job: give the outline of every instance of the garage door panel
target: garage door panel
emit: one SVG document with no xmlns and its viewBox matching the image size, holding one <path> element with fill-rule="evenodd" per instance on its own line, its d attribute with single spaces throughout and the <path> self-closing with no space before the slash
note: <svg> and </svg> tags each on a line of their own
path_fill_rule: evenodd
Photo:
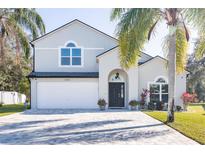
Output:
<svg viewBox="0 0 205 154">
<path fill-rule="evenodd" d="M 98 92 L 98 83 L 95 79 L 94 81 L 78 81 L 54 82 L 39 82 L 37 86 L 37 105 L 39 109 L 67 109 L 72 108 L 70 109 L 79 108 L 97 108 Z"/>
</svg>

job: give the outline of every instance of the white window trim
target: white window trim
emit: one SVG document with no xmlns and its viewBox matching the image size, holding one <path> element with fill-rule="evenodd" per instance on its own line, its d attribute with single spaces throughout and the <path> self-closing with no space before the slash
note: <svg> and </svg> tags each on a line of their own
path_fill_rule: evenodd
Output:
<svg viewBox="0 0 205 154">
<path fill-rule="evenodd" d="M 70 41 L 65 42 L 64 46 L 66 47 L 69 43 L 71 43 L 75 44 L 76 47 L 78 47 L 78 44 L 74 41 L 72 40 L 68 40 Z"/>
<path fill-rule="evenodd" d="M 168 83 L 168 79 L 166 77 L 162 76 L 157 76 L 154 80 L 155 84 L 159 78 L 161 78 L 165 80 L 165 83 L 169 84 Z"/>
<path fill-rule="evenodd" d="M 84 51 L 83 47 L 75 46 L 77 47 L 72 47 L 60 46 L 59 49 L 58 54 L 59 60 L 58 58 L 59 63 L 59 67 L 72 67 L 76 68 L 77 66 L 77 68 L 80 67 L 84 67 Z M 65 57 L 70 57 L 70 65 L 61 65 L 61 56 L 62 58 L 61 54 L 61 50 L 62 48 L 66 48 L 71 49 L 70 52 L 70 56 L 62 56 Z M 78 56 L 72 56 L 72 49 L 74 48 L 80 48 L 81 50 L 81 65 L 72 65 L 72 57 L 80 57 Z M 71 41 L 67 43 L 72 43 L 77 44 Z"/>
<path fill-rule="evenodd" d="M 159 85 L 159 93 L 153 93 L 155 94 L 159 94 L 160 100 L 161 102 L 162 100 L 162 95 L 165 94 L 169 94 L 167 93 L 163 93 L 162 90 L 162 85 L 168 84 L 167 85 L 169 86 L 167 78 L 166 78 L 163 76 L 158 76 L 158 78 L 157 76 L 153 82 L 148 82 L 147 85 L 149 91 L 150 89 L 150 85 L 153 84 Z M 165 81 L 165 83 L 162 83 L 156 82 L 159 78 L 163 78 Z M 150 93 L 148 99 L 147 97 L 147 102 L 150 102 Z"/>
</svg>

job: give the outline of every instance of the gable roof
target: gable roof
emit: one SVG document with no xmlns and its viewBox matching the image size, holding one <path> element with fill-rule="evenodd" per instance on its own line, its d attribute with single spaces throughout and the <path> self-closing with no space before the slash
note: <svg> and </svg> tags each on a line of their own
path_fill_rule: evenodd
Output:
<svg viewBox="0 0 205 154">
<path fill-rule="evenodd" d="M 82 24 L 100 33 L 110 38 L 116 40 L 114 41 L 118 41 L 118 39 L 116 39 L 116 38 L 109 35 L 91 26 L 77 19 L 75 19 L 71 21 L 53 30 L 35 39 L 30 42 L 31 44 L 36 41 L 45 37 L 63 28 L 75 22 L 81 23 Z"/>
<path fill-rule="evenodd" d="M 139 63 L 139 65 L 142 65 L 150 61 L 151 61 L 156 58 L 161 58 L 161 59 L 166 61 L 168 60 L 158 55 L 156 56 L 155 56 L 151 58 L 144 62 Z"/>
<path fill-rule="evenodd" d="M 109 52 L 118 47 L 120 46 L 118 45 L 114 47 L 105 51 L 106 52 L 103 52 L 95 57 L 97 57 L 97 58 Z M 142 53 L 150 57 L 150 59 L 153 58 L 152 56 L 146 53 L 141 51 L 141 53 Z"/>
<path fill-rule="evenodd" d="M 167 59 L 162 57 L 158 55 L 154 57 L 153 57 L 150 59 L 144 62 L 140 63 L 138 63 L 139 65 L 140 66 L 146 63 L 155 59 L 155 58 L 159 58 L 163 60 L 168 62 L 168 60 Z M 190 70 L 189 72 L 186 68 L 185 70 L 188 75 L 190 72 Z"/>
<path fill-rule="evenodd" d="M 116 48 L 120 46 L 118 45 L 114 47 L 105 51 L 106 52 L 103 52 L 100 54 L 95 57 L 101 57 L 99 56 L 103 55 L 108 52 L 111 51 Z"/>
</svg>

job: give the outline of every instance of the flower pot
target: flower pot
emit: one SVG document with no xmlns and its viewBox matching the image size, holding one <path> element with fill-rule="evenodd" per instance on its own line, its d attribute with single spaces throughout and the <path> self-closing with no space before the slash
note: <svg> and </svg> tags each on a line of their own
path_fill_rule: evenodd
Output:
<svg viewBox="0 0 205 154">
<path fill-rule="evenodd" d="M 130 106 L 131 108 L 131 110 L 137 110 L 137 106 Z"/>
<path fill-rule="evenodd" d="M 105 106 L 99 106 L 99 107 L 101 111 L 105 110 Z"/>
</svg>

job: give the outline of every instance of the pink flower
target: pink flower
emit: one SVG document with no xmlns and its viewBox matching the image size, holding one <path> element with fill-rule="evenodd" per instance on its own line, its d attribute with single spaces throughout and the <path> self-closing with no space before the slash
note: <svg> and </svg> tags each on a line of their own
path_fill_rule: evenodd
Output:
<svg viewBox="0 0 205 154">
<path fill-rule="evenodd" d="M 191 94 L 187 92 L 186 92 L 182 94 L 182 97 L 181 97 L 184 103 L 184 104 L 193 103 L 196 97 L 196 94 Z"/>
</svg>

